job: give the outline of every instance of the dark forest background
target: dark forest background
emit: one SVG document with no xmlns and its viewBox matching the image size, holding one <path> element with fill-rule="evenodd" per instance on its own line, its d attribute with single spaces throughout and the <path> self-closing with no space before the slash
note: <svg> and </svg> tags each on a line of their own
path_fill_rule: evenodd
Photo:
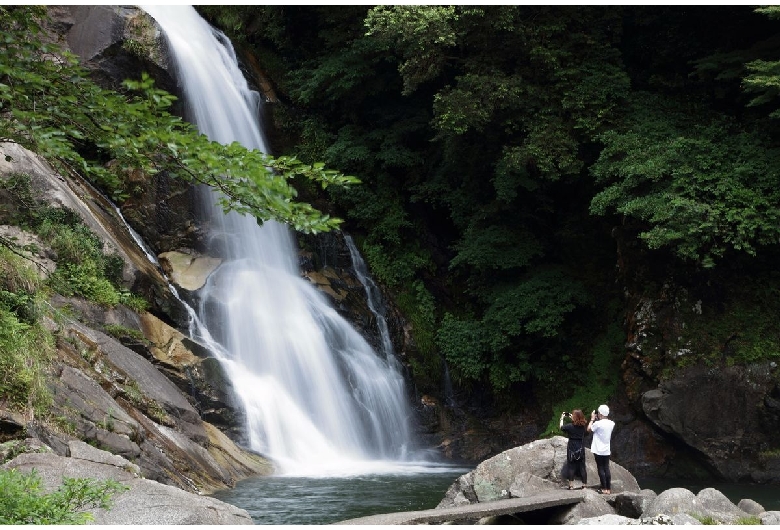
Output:
<svg viewBox="0 0 780 530">
<path fill-rule="evenodd" d="M 259 63 L 276 101 L 268 106 L 274 154 L 294 154 L 307 162 L 318 161 L 360 179 L 363 184 L 321 195 L 314 189 L 301 189 L 302 196 L 345 220 L 343 228 L 355 238 L 372 271 L 411 324 L 415 348 L 408 357 L 415 382 L 422 393 L 441 394 L 444 362 L 452 378 L 456 394 L 510 412 L 530 403 L 552 406 L 607 400 L 617 390 L 627 339 L 628 298 L 635 293 L 659 297 L 670 280 L 696 293 L 710 316 L 685 331 L 696 344 L 695 354 L 679 362 L 707 362 L 716 356 L 735 364 L 780 357 L 776 294 L 780 286 L 775 265 L 780 241 L 780 161 L 777 94 L 780 86 L 780 23 L 777 8 L 748 6 L 198 6 L 198 10 Z"/>
</svg>

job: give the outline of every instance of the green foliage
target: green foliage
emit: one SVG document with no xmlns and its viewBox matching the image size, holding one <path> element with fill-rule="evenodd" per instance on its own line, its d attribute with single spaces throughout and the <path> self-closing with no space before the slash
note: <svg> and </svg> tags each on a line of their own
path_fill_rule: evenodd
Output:
<svg viewBox="0 0 780 530">
<path fill-rule="evenodd" d="M 44 311 L 43 301 L 39 292 L 40 280 L 31 262 L 14 253 L 11 249 L 0 246 L 0 395 L 11 408 L 23 410 L 29 407 L 39 416 L 47 415 L 51 397 L 45 385 L 46 368 L 54 351 L 54 338 L 40 323 L 40 318 Z"/>
<path fill-rule="evenodd" d="M 52 247 L 57 254 L 58 267 L 49 279 L 51 285 L 60 293 L 68 296 L 79 295 L 106 307 L 114 307 L 123 300 L 136 300 L 127 293 L 122 294 L 112 281 L 117 281 L 116 263 L 103 253 L 102 243 L 76 215 L 63 209 L 42 208 L 33 217 L 33 221 L 40 221 L 34 228 L 44 241 Z M 137 308 L 143 305 L 136 303 Z"/>
<path fill-rule="evenodd" d="M 618 322 L 612 322 L 606 332 L 598 338 L 592 349 L 592 360 L 588 362 L 579 361 L 573 364 L 567 372 L 568 377 L 559 374 L 555 375 L 556 382 L 550 381 L 549 384 L 555 384 L 557 397 L 551 408 L 551 418 L 541 436 L 545 437 L 560 435 L 559 422 L 560 411 L 582 410 L 586 417 L 601 404 L 609 402 L 611 397 L 615 395 L 619 381 L 618 373 L 614 368 L 622 359 L 625 334 Z M 564 385 L 572 389 L 571 394 L 562 399 L 560 389 Z"/>
<path fill-rule="evenodd" d="M 447 312 L 442 320 L 437 336 L 438 343 L 448 362 L 457 369 L 457 374 L 466 379 L 480 379 L 488 366 L 488 362 L 483 353 L 489 349 L 489 333 L 483 327 L 481 322 L 472 319 L 458 318 Z"/>
<path fill-rule="evenodd" d="M 141 313 L 147 311 L 150 305 L 146 299 L 138 295 L 132 293 L 126 289 L 120 288 L 118 291 L 118 295 L 119 303 L 126 306 L 137 313 Z"/>
<path fill-rule="evenodd" d="M 67 296 L 79 295 L 102 306 L 109 307 L 115 307 L 120 301 L 119 294 L 109 280 L 103 277 L 94 262 L 79 265 L 65 264 L 59 266 L 51 278 L 51 283 L 58 292 Z"/>
<path fill-rule="evenodd" d="M 57 258 L 63 262 L 77 265 L 91 263 L 101 260 L 103 255 L 101 242 L 81 220 L 75 214 L 62 211 L 66 209 L 44 209 L 41 223 L 35 227 L 36 232 L 50 245 L 57 254 Z"/>
<path fill-rule="evenodd" d="M 743 75 L 742 86 L 745 92 L 753 97 L 747 104 L 750 107 L 777 106 L 777 100 L 780 93 L 780 61 L 775 57 L 759 58 L 743 62 L 748 75 Z M 776 6 L 765 6 L 756 8 L 755 12 L 765 15 L 769 18 L 775 20 L 780 19 L 780 8 Z M 769 113 L 769 117 L 774 118 L 780 117 L 780 110 L 776 109 Z"/>
<path fill-rule="evenodd" d="M 48 412 L 51 401 L 51 396 L 45 384 L 46 371 L 54 351 L 54 338 L 41 324 L 30 324 L 20 321 L 15 314 L 0 306 L 0 393 L 8 406 L 17 410 L 31 409 L 39 416 L 45 416 Z"/>
<path fill-rule="evenodd" d="M 113 495 L 129 488 L 113 480 L 100 481 L 89 479 L 63 478 L 63 483 L 58 489 L 50 493 L 45 493 L 40 479 L 35 470 L 27 474 L 14 469 L 0 471 L 0 491 L 4 492 L 0 497 L 0 524 L 21 525 L 66 525 L 85 524 L 95 518 L 87 509 L 96 508 L 110 509 Z"/>
<path fill-rule="evenodd" d="M 700 524 L 705 525 L 718 525 L 719 523 L 714 517 L 707 515 L 695 514 L 691 514 L 694 518 L 698 520 Z"/>
<path fill-rule="evenodd" d="M 22 256 L 23 249 L 19 248 L 15 243 L 8 241 L 4 246 L 0 245 L 0 307 L 14 313 L 17 318 L 28 324 L 36 323 L 44 310 L 44 302 L 39 293 L 41 286 L 41 280 L 37 272 L 35 264 Z"/>
<path fill-rule="evenodd" d="M 500 5 L 496 6 L 382 6 L 345 8 L 329 6 L 232 6 L 222 18 L 230 29 L 239 29 L 272 69 L 285 110 L 273 114 L 304 161 L 321 160 L 361 177 L 362 187 L 329 189 L 329 197 L 347 219 L 376 278 L 393 290 L 427 354 L 412 361 L 415 372 L 434 375 L 442 355 L 462 385 L 485 385 L 498 392 L 526 380 L 540 396 L 593 359 L 608 358 L 600 352 L 606 308 L 616 281 L 610 271 L 617 258 L 628 278 L 714 274 L 713 265 L 744 256 L 753 260 L 778 245 L 778 127 L 765 117 L 777 107 L 776 64 L 780 51 L 770 17 L 776 15 L 774 7 L 734 6 L 704 10 L 677 7 Z M 741 359 L 755 358 L 773 344 L 756 342 L 737 356 Z M 602 395 L 595 387 L 577 394 L 584 402 Z M 421 291 L 432 297 L 432 309 L 418 305 Z M 619 257 L 609 234 L 619 225 Z M 603 365 L 604 374 L 617 374 L 619 363 Z"/>
<path fill-rule="evenodd" d="M 748 71 L 748 75 L 744 79 L 744 86 L 747 92 L 755 95 L 748 104 L 750 106 L 759 106 L 775 102 L 780 92 L 780 61 L 775 61 L 755 60 L 745 65 Z M 768 115 L 773 118 L 780 118 L 780 110 L 775 110 Z"/>
<path fill-rule="evenodd" d="M 64 174 L 75 170 L 97 183 L 116 200 L 124 198 L 124 173 L 137 168 L 150 175 L 162 171 L 187 181 L 207 184 L 222 192 L 220 203 L 223 208 L 255 216 L 261 221 L 275 219 L 288 223 L 297 230 L 314 232 L 338 227 L 340 221 L 295 200 L 297 193 L 289 181 L 294 178 L 310 180 L 323 187 L 356 183 L 357 179 L 326 168 L 321 163 L 305 164 L 294 157 L 274 158 L 236 144 L 224 145 L 211 141 L 180 118 L 167 112 L 176 97 L 154 87 L 151 79 L 144 73 L 138 81 L 126 81 L 125 87 L 133 96 L 122 95 L 99 87 L 91 81 L 74 56 L 53 45 L 41 42 L 39 22 L 42 10 L 23 6 L 0 7 L 0 25 L 3 29 L 0 44 L 0 109 L 11 118 L 0 121 L 0 138 L 20 144 L 47 158 Z M 56 55 L 61 60 L 49 60 Z"/>
<path fill-rule="evenodd" d="M 728 120 L 703 115 L 692 124 L 690 114 L 681 112 L 681 102 L 672 106 L 663 100 L 647 95 L 634 101 L 624 127 L 600 135 L 605 148 L 590 171 L 603 188 L 591 201 L 591 212 L 599 216 L 614 212 L 632 220 L 639 230 L 639 237 L 651 249 L 670 247 L 679 257 L 710 268 L 730 250 L 755 255 L 761 246 L 775 244 L 780 236 L 780 150 L 769 146 L 761 135 L 743 130 Z"/>
<path fill-rule="evenodd" d="M 589 303 L 589 297 L 581 284 L 567 276 L 563 270 L 550 268 L 535 273 L 516 285 L 508 286 L 498 286 L 493 293 L 486 296 L 493 302 L 485 311 L 483 322 L 490 329 L 500 329 L 502 338 L 495 337 L 492 342 L 497 345 L 503 345 L 506 337 L 529 335 L 539 335 L 545 337 L 553 337 L 560 332 L 566 316 L 578 307 Z"/>
<path fill-rule="evenodd" d="M 444 66 L 448 49 L 457 46 L 457 39 L 453 23 L 459 18 L 455 6 L 426 6 L 407 5 L 403 6 L 380 6 L 372 8 L 368 13 L 365 20 L 368 36 L 375 36 L 386 44 L 388 49 L 399 50 L 403 60 L 398 67 L 404 81 L 404 94 L 410 94 L 422 83 L 440 74 Z"/>
<path fill-rule="evenodd" d="M 149 302 L 120 287 L 123 259 L 116 255 L 105 255 L 100 240 L 82 221 L 76 213 L 66 208 L 56 208 L 41 204 L 32 198 L 29 175 L 16 175 L 1 184 L 0 188 L 7 190 L 19 203 L 14 221 L 39 235 L 56 253 L 58 266 L 47 282 L 62 294 L 70 296 L 77 294 L 106 307 L 114 307 L 121 302 L 138 312 L 146 310 Z M 30 296 L 40 287 L 38 278 L 33 274 L 35 287 L 25 290 L 15 286 L 7 292 L 0 291 L 0 300 L 16 298 L 18 306 L 25 301 L 28 307 L 34 298 Z"/>
<path fill-rule="evenodd" d="M 479 380 L 486 376 L 495 390 L 503 390 L 515 382 L 528 380 L 534 374 L 533 359 L 529 352 L 543 342 L 558 335 L 565 327 L 567 316 L 580 306 L 588 302 L 588 297 L 581 285 L 566 277 L 560 270 L 550 269 L 525 278 L 521 283 L 496 287 L 494 291 L 482 294 L 487 303 L 481 319 L 468 315 L 458 317 L 448 312 L 443 319 L 436 337 L 438 345 L 454 372 L 454 377 L 462 381 Z"/>
<path fill-rule="evenodd" d="M 495 225 L 491 225 L 481 228 L 469 226 L 463 234 L 463 239 L 454 246 L 457 253 L 448 266 L 453 269 L 461 265 L 468 265 L 482 271 L 499 270 L 505 270 L 529 266 L 533 258 L 543 255 L 543 248 L 531 233 L 520 231 L 516 232 L 510 227 Z"/>
<path fill-rule="evenodd" d="M 726 288 L 723 302 L 701 304 L 701 312 L 682 312 L 683 321 L 679 325 L 678 347 L 685 354 L 675 356 L 675 365 L 682 366 L 702 363 L 716 366 L 722 363 L 729 365 L 742 365 L 780 359 L 780 336 L 774 316 L 780 309 L 778 279 L 777 274 L 771 273 L 767 276 L 756 274 L 754 278 L 756 283 L 749 286 L 742 285 Z"/>
</svg>

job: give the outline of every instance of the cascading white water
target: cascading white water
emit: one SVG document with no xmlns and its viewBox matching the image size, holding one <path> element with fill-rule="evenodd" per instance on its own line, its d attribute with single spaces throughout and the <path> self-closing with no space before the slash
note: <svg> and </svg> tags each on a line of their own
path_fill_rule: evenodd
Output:
<svg viewBox="0 0 780 530">
<path fill-rule="evenodd" d="M 199 337 L 212 343 L 216 356 L 220 357 L 245 408 L 250 447 L 273 458 L 283 474 L 314 475 L 350 474 L 370 471 L 379 463 L 404 461 L 410 448 L 409 406 L 406 400 L 405 384 L 395 364 L 377 356 L 365 340 L 330 306 L 324 296 L 299 274 L 295 248 L 289 228 L 274 221 L 259 226 L 252 217 L 223 213 L 212 191 L 205 192 L 204 208 L 208 208 L 213 248 L 225 261 L 202 288 L 199 318 L 205 328 Z M 205 22 L 191 6 L 139 6 L 158 22 L 168 42 L 191 121 L 212 140 L 224 143 L 239 142 L 246 147 L 267 152 L 259 120 L 260 95 L 248 88 L 228 38 Z"/>
<path fill-rule="evenodd" d="M 368 307 L 377 318 L 377 327 L 379 332 L 381 343 L 381 354 L 392 364 L 400 370 L 394 357 L 394 351 L 386 318 L 386 309 L 381 299 L 381 295 L 378 287 L 368 273 L 368 269 L 351 236 L 344 234 L 346 244 L 350 253 L 353 268 L 361 284 L 364 288 Z"/>
</svg>

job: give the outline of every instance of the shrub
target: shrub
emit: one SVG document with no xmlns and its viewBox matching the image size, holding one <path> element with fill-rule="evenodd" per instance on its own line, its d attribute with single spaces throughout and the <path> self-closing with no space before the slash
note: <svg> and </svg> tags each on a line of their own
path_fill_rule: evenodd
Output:
<svg viewBox="0 0 780 530">
<path fill-rule="evenodd" d="M 113 480 L 100 481 L 92 479 L 63 478 L 63 483 L 56 491 L 47 494 L 42 491 L 41 480 L 34 469 L 31 473 L 23 473 L 14 469 L 0 471 L 0 524 L 47 524 L 84 524 L 94 519 L 93 515 L 85 510 L 89 508 L 110 508 L 113 495 L 129 488 Z"/>
<path fill-rule="evenodd" d="M 47 414 L 51 397 L 45 383 L 46 368 L 54 350 L 53 336 L 39 324 L 28 324 L 20 321 L 14 313 L 0 307 L 0 395 L 10 407 L 21 410 L 31 405 L 39 416 Z"/>
<path fill-rule="evenodd" d="M 31 262 L 25 259 L 15 251 L 0 245 L 0 307 L 12 312 L 22 321 L 31 324 L 37 321 L 43 310 L 43 303 L 39 293 L 41 281 Z"/>
</svg>

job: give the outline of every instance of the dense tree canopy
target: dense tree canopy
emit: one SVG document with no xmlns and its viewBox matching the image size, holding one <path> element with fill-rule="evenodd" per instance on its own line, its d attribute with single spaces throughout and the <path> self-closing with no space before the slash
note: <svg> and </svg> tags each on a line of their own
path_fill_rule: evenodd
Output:
<svg viewBox="0 0 780 530">
<path fill-rule="evenodd" d="M 419 383 L 424 385 L 426 365 L 434 386 L 438 364 L 425 356 L 444 356 L 460 383 L 488 382 L 496 392 L 523 381 L 533 384 L 578 377 L 559 370 L 591 363 L 594 355 L 621 357 L 620 335 L 604 349 L 605 330 L 621 319 L 614 275 L 615 245 L 636 244 L 646 258 L 672 256 L 661 268 L 706 273 L 731 262 L 748 266 L 773 254 L 780 240 L 777 135 L 780 41 L 776 36 L 776 7 L 484 6 L 431 6 L 255 6 L 199 8 L 216 24 L 228 29 L 259 57 L 282 95 L 274 126 L 290 140 L 276 143 L 279 150 L 291 150 L 359 176 L 364 185 L 330 195 L 359 241 L 374 273 L 389 287 L 414 323 L 421 355 L 414 366 Z"/>
</svg>

